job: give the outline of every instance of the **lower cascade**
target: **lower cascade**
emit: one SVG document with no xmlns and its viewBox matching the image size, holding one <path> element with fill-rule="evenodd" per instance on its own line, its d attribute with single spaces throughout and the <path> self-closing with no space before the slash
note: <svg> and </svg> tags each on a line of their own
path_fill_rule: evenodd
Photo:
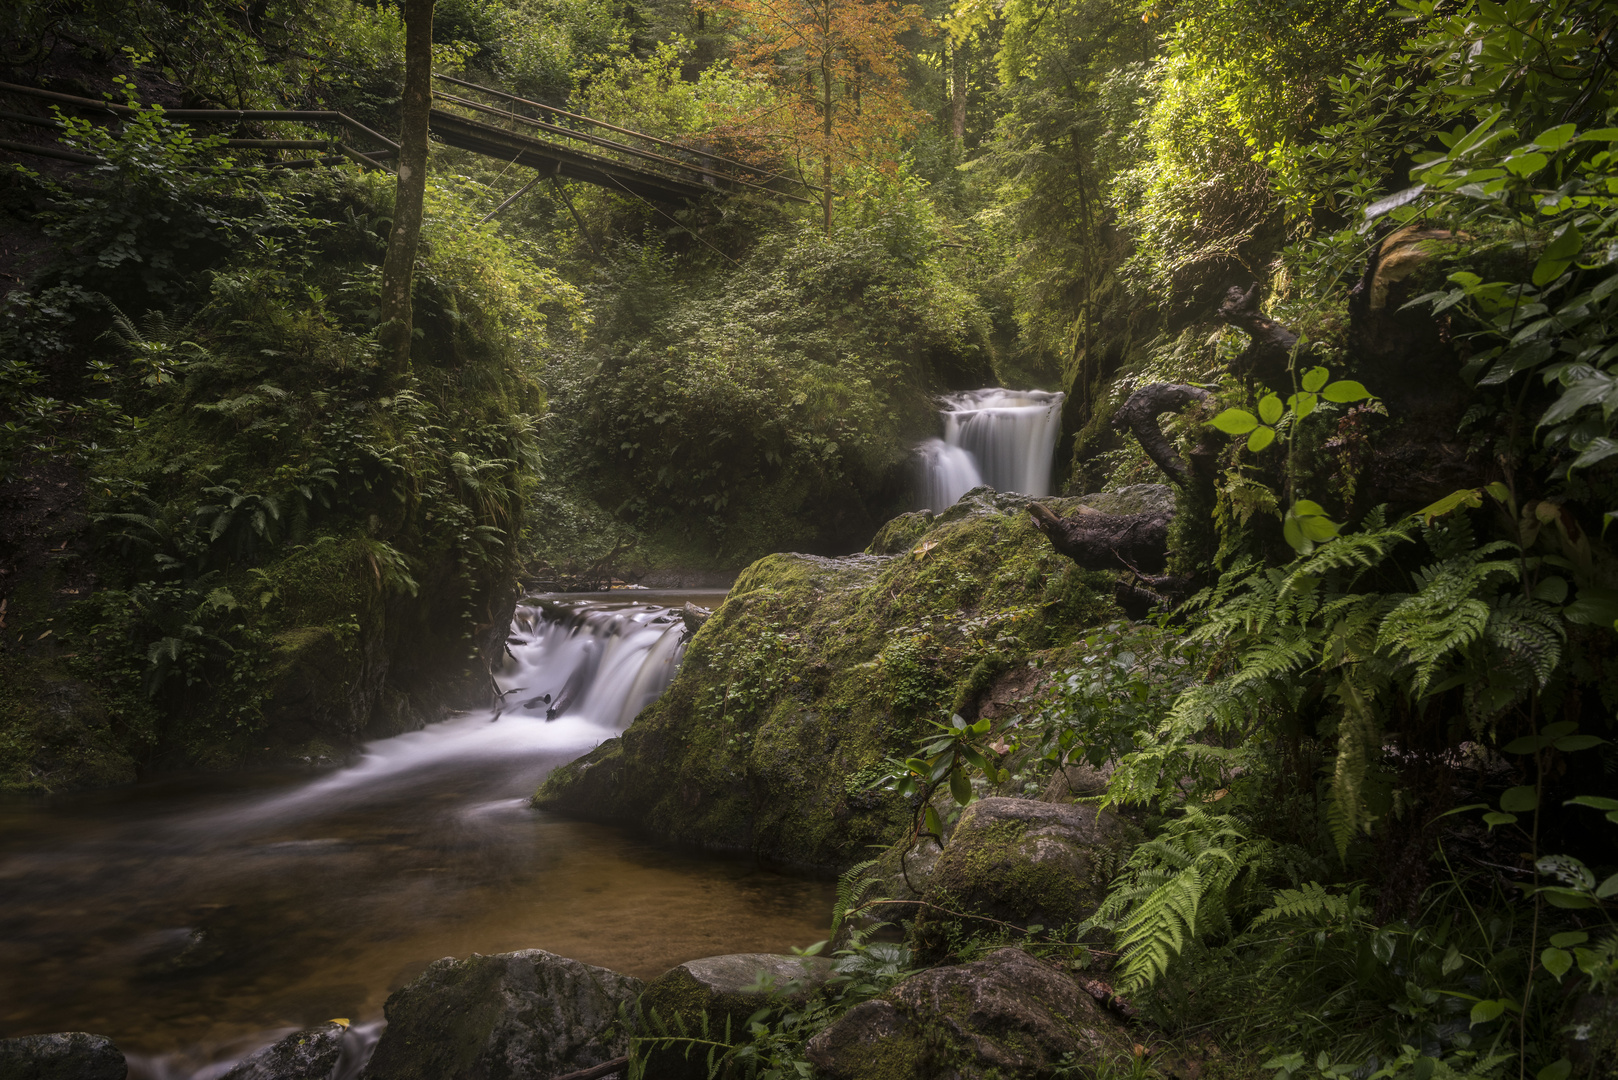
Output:
<svg viewBox="0 0 1618 1080">
<path fill-rule="evenodd" d="M 918 449 L 920 472 L 920 502 L 924 508 L 939 511 L 951 505 L 970 489 L 986 484 L 998 490 L 1038 497 L 1050 494 L 1052 461 L 1059 433 L 1063 393 L 989 388 L 947 395 L 941 399 L 944 437 L 926 440 Z"/>
<path fill-rule="evenodd" d="M 235 1061 L 292 1032 L 341 1016 L 354 1022 L 331 1047 L 339 1080 L 356 1074 L 380 1034 L 383 1001 L 439 958 L 538 948 L 648 979 L 689 958 L 740 950 L 779 951 L 819 933 L 831 888 L 729 860 L 676 856 L 631 835 L 532 809 L 527 800 L 548 771 L 616 735 L 675 677 L 689 633 L 681 605 L 716 606 L 720 594 L 647 592 L 530 596 L 517 605 L 496 679 L 500 703 L 366 745 L 353 763 L 310 776 L 306 771 L 172 779 L 42 803 L 0 804 L 0 890 L 7 896 L 0 946 L 0 1033 L 88 1030 L 110 1038 L 128 1060 L 130 1080 L 219 1080 Z"/>
</svg>

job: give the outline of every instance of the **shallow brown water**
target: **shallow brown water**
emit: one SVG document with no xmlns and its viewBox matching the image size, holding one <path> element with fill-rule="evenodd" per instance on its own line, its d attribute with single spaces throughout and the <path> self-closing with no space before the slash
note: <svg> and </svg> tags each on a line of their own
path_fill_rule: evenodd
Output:
<svg viewBox="0 0 1618 1080">
<path fill-rule="evenodd" d="M 317 776 L 263 774 L 140 786 L 40 804 L 0 805 L 0 1036 L 82 1029 L 109 1036 L 137 1061 L 137 1073 L 149 1076 L 207 1075 L 198 1067 L 235 1056 L 281 1031 L 336 1017 L 362 1021 L 380 1018 L 385 996 L 439 957 L 540 948 L 647 978 L 687 959 L 727 952 L 784 951 L 825 937 L 833 888 L 735 861 L 676 852 L 608 827 L 570 821 L 528 808 L 526 798 L 546 772 L 612 733 L 587 719 L 475 714 L 373 746 L 358 765 Z"/>
</svg>

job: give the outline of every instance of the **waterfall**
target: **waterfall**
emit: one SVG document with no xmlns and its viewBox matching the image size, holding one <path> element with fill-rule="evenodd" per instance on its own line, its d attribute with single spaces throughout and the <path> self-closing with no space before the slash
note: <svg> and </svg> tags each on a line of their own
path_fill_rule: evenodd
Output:
<svg viewBox="0 0 1618 1080">
<path fill-rule="evenodd" d="M 493 673 L 501 696 L 496 709 L 473 711 L 414 732 L 368 743 L 360 760 L 294 790 L 236 810 L 210 816 L 206 826 L 213 830 L 228 821 L 251 827 L 279 817 L 320 811 L 336 800 L 366 800 L 450 766 L 498 762 L 508 767 L 580 754 L 621 731 L 672 682 L 683 654 L 687 629 L 677 609 L 654 603 L 573 596 L 525 599 L 515 609 L 502 660 Z"/>
<path fill-rule="evenodd" d="M 929 439 L 919 447 L 922 505 L 935 511 L 947 508 L 971 488 L 985 483 L 998 491 L 1015 492 L 1037 497 L 1049 495 L 1052 460 L 1060 431 L 1061 393 L 988 389 L 951 394 L 941 398 L 944 439 Z"/>
<path fill-rule="evenodd" d="M 666 689 L 677 671 L 686 635 L 685 623 L 674 609 L 651 604 L 605 607 L 595 600 L 566 603 L 526 603 L 518 606 L 497 678 L 510 703 L 502 711 L 554 720 L 561 716 L 582 717 L 619 731 Z"/>
</svg>

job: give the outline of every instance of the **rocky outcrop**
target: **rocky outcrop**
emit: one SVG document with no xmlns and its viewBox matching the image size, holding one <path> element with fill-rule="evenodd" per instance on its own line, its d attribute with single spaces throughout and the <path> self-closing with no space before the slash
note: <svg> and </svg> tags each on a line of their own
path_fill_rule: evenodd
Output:
<svg viewBox="0 0 1618 1080">
<path fill-rule="evenodd" d="M 860 1004 L 808 1043 L 807 1057 L 832 1080 L 994 1080 L 1043 1075 L 1059 1065 L 1095 1069 L 1129 1062 L 1135 1043 L 1122 1022 L 1105 1012 L 1073 979 L 1019 950 L 1006 948 L 973 963 L 932 969 L 912 976 L 881 997 Z"/>
<path fill-rule="evenodd" d="M 329 1080 L 341 1059 L 346 1028 L 341 1024 L 332 1022 L 289 1035 L 243 1059 L 230 1069 L 220 1080 Z"/>
<path fill-rule="evenodd" d="M 1006 923 L 1021 929 L 1037 925 L 1054 930 L 1081 922 L 1097 909 L 1129 843 L 1129 827 L 1111 811 L 1069 804 L 995 797 L 977 800 L 966 809 L 925 883 L 915 936 L 924 953 L 941 959 L 972 936 L 1004 932 Z"/>
<path fill-rule="evenodd" d="M 823 958 L 756 953 L 723 955 L 691 961 L 677 966 L 649 984 L 640 999 L 639 1008 L 646 1033 L 688 1032 L 694 1035 L 705 1032 L 716 1041 L 741 1041 L 750 1015 L 773 1004 L 801 1004 L 833 975 L 831 962 Z M 662 1080 L 706 1080 L 706 1051 L 675 1045 L 654 1045 L 647 1058 L 647 1075 Z"/>
<path fill-rule="evenodd" d="M 633 1002 L 643 988 L 641 980 L 540 950 L 525 950 L 511 953 L 436 961 L 415 981 L 390 996 L 384 1009 L 388 1024 L 364 1073 L 365 1080 L 522 1080 L 559 1075 L 601 1064 L 627 1052 L 628 1036 L 619 1019 L 620 1008 Z"/>
<path fill-rule="evenodd" d="M 674 684 L 621 736 L 549 776 L 535 805 L 581 817 L 627 824 L 662 838 L 816 870 L 840 870 L 867 857 L 872 846 L 889 846 L 908 830 L 912 809 L 899 797 L 872 785 L 887 758 L 909 752 L 937 718 L 980 715 L 997 680 L 1044 650 L 1066 647 L 1089 628 L 1115 617 L 1112 574 L 1081 569 L 1053 551 L 1027 511 L 1029 498 L 979 488 L 940 514 L 910 515 L 883 529 L 869 554 L 838 559 L 779 553 L 756 562 L 738 578 L 725 602 L 691 639 Z M 1146 485 L 1114 494 L 1046 500 L 1056 513 L 1073 514 L 1084 504 L 1106 513 L 1140 513 L 1164 504 L 1167 488 Z"/>
<path fill-rule="evenodd" d="M 128 1069 L 124 1056 L 106 1037 L 80 1032 L 69 1032 L 28 1036 L 0 1040 L 0 1080 L 124 1080 Z"/>
</svg>

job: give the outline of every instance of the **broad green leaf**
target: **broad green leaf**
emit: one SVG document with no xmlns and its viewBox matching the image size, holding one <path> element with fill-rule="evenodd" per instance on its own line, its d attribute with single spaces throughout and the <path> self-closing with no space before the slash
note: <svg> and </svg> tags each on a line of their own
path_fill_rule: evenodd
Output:
<svg viewBox="0 0 1618 1080">
<path fill-rule="evenodd" d="M 1509 490 L 1505 484 L 1499 481 L 1495 481 L 1487 485 L 1484 490 L 1497 501 L 1503 503 L 1508 503 L 1510 499 L 1510 494 Z"/>
<path fill-rule="evenodd" d="M 1542 257 L 1534 268 L 1531 279 L 1533 284 L 1538 287 L 1543 287 L 1557 280 L 1571 265 L 1572 259 L 1554 259 Z"/>
<path fill-rule="evenodd" d="M 1477 1002 L 1470 1011 L 1470 1026 L 1474 1026 L 1492 1021 L 1498 1018 L 1505 1011 L 1505 1003 L 1499 1000 L 1491 999 L 1485 999 Z"/>
<path fill-rule="evenodd" d="M 1260 451 L 1272 444 L 1276 437 L 1276 431 L 1273 427 L 1261 426 L 1251 432 L 1247 441 L 1247 448 L 1251 453 Z"/>
<path fill-rule="evenodd" d="M 1566 801 L 1563 805 L 1578 805 L 1600 810 L 1618 810 L 1618 799 L 1598 796 L 1578 796 Z"/>
<path fill-rule="evenodd" d="M 1558 750 L 1565 752 L 1575 752 L 1589 749 L 1604 744 L 1605 740 L 1593 735 L 1571 735 L 1554 740 L 1553 746 Z"/>
<path fill-rule="evenodd" d="M 1316 393 L 1325 385 L 1329 378 L 1329 372 L 1326 368 L 1317 366 L 1304 373 L 1301 379 L 1301 387 L 1305 392 Z"/>
<path fill-rule="evenodd" d="M 1550 129 L 1542 133 L 1534 139 L 1534 144 L 1542 149 L 1555 151 L 1566 144 L 1573 138 L 1577 131 L 1576 125 L 1568 123 Z"/>
<path fill-rule="evenodd" d="M 1334 538 L 1339 535 L 1340 525 L 1321 515 L 1304 515 L 1299 517 L 1299 526 L 1305 537 L 1316 542 L 1323 542 Z"/>
<path fill-rule="evenodd" d="M 1525 178 L 1531 176 L 1545 167 L 1548 163 L 1548 157 L 1541 153 L 1532 152 L 1515 156 L 1504 161 L 1505 167 L 1515 175 Z"/>
<path fill-rule="evenodd" d="M 1371 393 L 1360 382 L 1353 380 L 1341 380 L 1329 384 L 1322 390 L 1322 395 L 1326 400 L 1337 403 L 1348 403 L 1362 400 L 1372 397 Z"/>
<path fill-rule="evenodd" d="M 1259 425 L 1258 419 L 1252 414 L 1244 410 L 1232 408 L 1223 411 L 1210 422 L 1216 429 L 1231 435 L 1241 435 L 1250 432 Z"/>
<path fill-rule="evenodd" d="M 934 806 L 928 805 L 925 809 L 923 817 L 925 831 L 941 839 L 943 835 L 942 823 Z"/>
<path fill-rule="evenodd" d="M 1519 755 L 1527 755 L 1532 754 L 1550 745 L 1554 741 L 1552 737 L 1544 735 L 1536 736 L 1523 736 L 1513 740 L 1503 747 L 1504 752 Z"/>
<path fill-rule="evenodd" d="M 1502 794 L 1500 801 L 1501 809 L 1509 813 L 1522 813 L 1536 810 L 1539 802 L 1539 794 L 1537 788 L 1532 786 L 1518 786 L 1510 788 Z"/>
<path fill-rule="evenodd" d="M 971 802 L 973 792 L 970 781 L 963 770 L 958 768 L 951 771 L 949 781 L 950 791 L 956 802 L 960 805 L 964 806 Z"/>
<path fill-rule="evenodd" d="M 1284 411 L 1283 405 L 1278 395 L 1271 393 L 1261 399 L 1258 404 L 1258 416 L 1264 423 L 1272 425 L 1276 424 L 1282 416 Z"/>
<path fill-rule="evenodd" d="M 1414 516 L 1421 518 L 1425 524 L 1430 524 L 1436 519 L 1447 515 L 1462 507 L 1474 508 L 1483 505 L 1479 489 L 1468 488 L 1458 490 L 1417 511 Z"/>
<path fill-rule="evenodd" d="M 1565 949 L 1588 942 L 1588 934 L 1581 931 L 1572 931 L 1553 935 L 1550 939 L 1550 944 L 1556 948 Z"/>
<path fill-rule="evenodd" d="M 1570 910 L 1590 909 L 1598 906 L 1597 901 L 1585 893 L 1575 889 L 1557 886 L 1547 886 L 1539 889 L 1536 895 L 1541 895 L 1554 907 Z"/>
<path fill-rule="evenodd" d="M 1595 890 L 1596 897 L 1603 900 L 1611 898 L 1618 894 L 1618 872 L 1603 881 Z M 1609 813 L 1609 819 L 1613 815 Z"/>
<path fill-rule="evenodd" d="M 1580 134 L 1580 141 L 1596 141 L 1611 142 L 1618 141 L 1618 128 L 1603 128 L 1586 131 Z"/>
<path fill-rule="evenodd" d="M 1288 516 L 1283 523 L 1283 536 L 1286 542 L 1296 551 L 1303 553 L 1313 549 L 1313 544 L 1303 534 L 1295 518 Z"/>
<path fill-rule="evenodd" d="M 1560 948 L 1552 947 L 1544 950 L 1540 958 L 1542 966 L 1548 971 L 1559 981 L 1573 967 L 1573 959 L 1571 954 Z"/>
<path fill-rule="evenodd" d="M 1300 392 L 1290 396 L 1287 401 L 1287 405 L 1299 419 L 1305 418 L 1313 412 L 1316 406 L 1318 399 L 1316 394 L 1309 392 Z"/>
<path fill-rule="evenodd" d="M 1518 820 L 1516 816 L 1508 813 L 1494 812 L 1483 814 L 1483 820 L 1491 829 L 1498 825 L 1502 825 L 1515 824 Z"/>
<path fill-rule="evenodd" d="M 1441 974 L 1449 975 L 1463 966 L 1465 962 L 1460 953 L 1458 947 L 1452 944 L 1447 950 L 1441 965 Z"/>
<path fill-rule="evenodd" d="M 1536 1073 L 1536 1080 L 1568 1080 L 1572 1073 L 1573 1064 L 1569 1058 L 1563 1057 L 1552 1063 L 1542 1068 Z"/>
<path fill-rule="evenodd" d="M 1312 515 L 1325 515 L 1325 509 L 1319 504 L 1309 499 L 1299 499 L 1293 505 L 1293 512 L 1299 516 Z"/>
<path fill-rule="evenodd" d="M 1546 603 L 1559 605 L 1566 600 L 1569 590 L 1569 584 L 1565 578 L 1553 575 L 1542 579 L 1532 590 L 1532 598 Z"/>
</svg>

